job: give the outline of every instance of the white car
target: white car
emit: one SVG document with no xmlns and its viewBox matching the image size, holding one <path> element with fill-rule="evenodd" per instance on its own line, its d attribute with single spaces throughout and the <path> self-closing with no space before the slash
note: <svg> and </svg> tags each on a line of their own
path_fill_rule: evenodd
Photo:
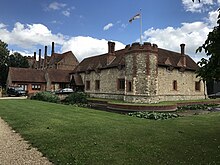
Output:
<svg viewBox="0 0 220 165">
<path fill-rule="evenodd" d="M 72 93 L 73 91 L 73 89 L 69 88 L 65 88 L 60 90 L 59 89 L 58 93 Z"/>
</svg>

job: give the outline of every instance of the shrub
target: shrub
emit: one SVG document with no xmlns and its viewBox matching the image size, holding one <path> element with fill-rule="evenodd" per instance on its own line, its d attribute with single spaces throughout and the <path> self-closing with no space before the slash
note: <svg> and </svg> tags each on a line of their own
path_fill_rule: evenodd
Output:
<svg viewBox="0 0 220 165">
<path fill-rule="evenodd" d="M 65 103 L 70 104 L 87 104 L 87 95 L 85 93 L 81 92 L 75 92 L 70 94 L 69 94 L 64 101 Z"/>
<path fill-rule="evenodd" d="M 49 102 L 56 103 L 60 102 L 60 100 L 58 96 L 49 92 L 39 92 L 37 93 L 33 96 L 31 96 L 31 99 L 36 100 L 44 101 Z"/>
<path fill-rule="evenodd" d="M 207 110 L 209 106 L 210 107 L 216 106 L 219 104 L 196 104 L 192 105 L 188 105 L 177 107 L 179 111 L 180 110 Z"/>
<path fill-rule="evenodd" d="M 176 118 L 180 116 L 177 114 L 171 113 L 167 113 L 151 112 L 134 112 L 132 113 L 128 113 L 129 116 L 133 116 L 135 117 L 148 119 L 157 120 L 163 120 L 171 118 Z"/>
</svg>

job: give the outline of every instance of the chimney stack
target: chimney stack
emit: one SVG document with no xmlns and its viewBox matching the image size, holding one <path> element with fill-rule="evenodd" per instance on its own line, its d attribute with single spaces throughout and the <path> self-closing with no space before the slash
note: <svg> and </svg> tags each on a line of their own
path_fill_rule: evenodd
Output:
<svg viewBox="0 0 220 165">
<path fill-rule="evenodd" d="M 41 67 L 41 49 L 39 49 L 39 70 Z"/>
<path fill-rule="evenodd" d="M 185 49 L 185 44 L 180 44 L 181 50 L 181 54 L 182 58 L 181 56 L 182 62 L 183 67 L 186 67 L 186 62 Z"/>
<path fill-rule="evenodd" d="M 36 62 L 36 52 L 34 52 L 34 59 Z"/>
<path fill-rule="evenodd" d="M 180 44 L 181 50 L 181 55 L 185 55 L 185 44 Z"/>
<path fill-rule="evenodd" d="M 115 42 L 108 41 L 108 53 L 113 54 L 114 54 L 115 50 Z"/>
<path fill-rule="evenodd" d="M 115 43 L 110 41 L 108 41 L 108 52 L 107 61 L 107 65 L 109 65 L 115 58 Z"/>
<path fill-rule="evenodd" d="M 45 46 L 44 61 L 44 66 L 46 69 L 47 65 L 47 46 Z"/>
<path fill-rule="evenodd" d="M 52 42 L 52 45 L 51 56 L 54 52 L 54 42 Z"/>
</svg>

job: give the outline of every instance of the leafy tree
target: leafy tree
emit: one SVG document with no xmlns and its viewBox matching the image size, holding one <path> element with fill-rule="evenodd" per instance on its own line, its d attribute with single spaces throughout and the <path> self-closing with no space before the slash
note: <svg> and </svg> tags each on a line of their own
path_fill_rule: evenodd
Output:
<svg viewBox="0 0 220 165">
<path fill-rule="evenodd" d="M 7 61 L 9 54 L 8 45 L 0 40 L 0 86 L 4 86 L 5 84 L 5 83 L 7 76 L 7 70 L 8 66 L 7 65 Z"/>
<path fill-rule="evenodd" d="M 8 66 L 13 67 L 17 67 L 28 68 L 29 66 L 27 59 L 19 53 L 17 52 L 13 53 L 13 54 L 9 56 L 8 61 Z"/>
<path fill-rule="evenodd" d="M 217 26 L 215 26 L 211 32 L 209 32 L 208 36 L 204 44 L 197 49 L 196 52 L 200 52 L 204 51 L 209 58 L 209 59 L 202 58 L 198 63 L 200 67 L 200 68 L 197 73 L 199 74 L 197 75 L 203 79 L 203 80 L 208 82 L 213 80 L 220 80 L 220 8 L 219 10 L 219 14 L 217 22 Z"/>
<path fill-rule="evenodd" d="M 16 52 L 11 55 L 9 55 L 8 45 L 2 41 L 0 39 L 0 86 L 6 87 L 6 83 L 8 72 L 9 67 L 21 67 L 25 68 L 29 67 L 29 65 L 27 59 L 21 55 L 22 54 Z"/>
</svg>

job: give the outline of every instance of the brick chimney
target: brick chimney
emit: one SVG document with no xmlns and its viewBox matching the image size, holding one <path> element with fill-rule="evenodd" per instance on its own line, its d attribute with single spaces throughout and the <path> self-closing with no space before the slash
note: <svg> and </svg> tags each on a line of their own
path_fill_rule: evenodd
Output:
<svg viewBox="0 0 220 165">
<path fill-rule="evenodd" d="M 181 55 L 185 55 L 185 44 L 180 44 L 181 50 Z"/>
<path fill-rule="evenodd" d="M 52 42 L 51 55 L 55 52 L 54 49 L 54 44 L 55 46 L 54 42 Z"/>
<path fill-rule="evenodd" d="M 39 63 L 38 67 L 40 70 L 41 66 L 41 49 L 39 49 Z"/>
<path fill-rule="evenodd" d="M 47 65 L 47 46 L 45 46 L 44 61 L 44 66 L 46 69 Z"/>
<path fill-rule="evenodd" d="M 108 41 L 108 53 L 113 53 L 114 55 L 115 49 L 115 42 Z"/>
<path fill-rule="evenodd" d="M 108 65 L 114 60 L 116 56 L 115 55 L 115 42 L 108 41 L 108 52 L 107 61 L 107 65 Z"/>
<path fill-rule="evenodd" d="M 34 52 L 34 59 L 36 62 L 36 52 Z"/>
<path fill-rule="evenodd" d="M 185 44 L 180 44 L 181 52 L 181 59 L 183 67 L 186 67 L 186 62 L 185 49 Z"/>
</svg>

